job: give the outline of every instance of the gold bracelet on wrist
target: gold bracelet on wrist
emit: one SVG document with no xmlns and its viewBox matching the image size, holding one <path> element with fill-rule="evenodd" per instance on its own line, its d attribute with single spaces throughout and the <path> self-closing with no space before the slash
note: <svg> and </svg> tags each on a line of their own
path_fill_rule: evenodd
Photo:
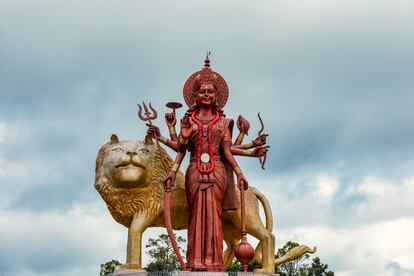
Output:
<svg viewBox="0 0 414 276">
<path fill-rule="evenodd" d="M 173 167 L 172 165 L 171 171 L 177 172 L 179 168 L 180 165 L 178 163 L 174 162 Z"/>
<path fill-rule="evenodd" d="M 252 151 L 246 150 L 242 150 L 242 156 L 251 156 L 252 155 L 251 152 Z"/>
<path fill-rule="evenodd" d="M 241 170 L 239 166 L 234 167 L 233 169 L 236 174 L 237 175 L 238 175 L 242 174 Z"/>
<path fill-rule="evenodd" d="M 175 135 L 176 135 L 176 131 L 174 126 L 169 126 L 168 128 L 170 135 L 170 136 Z"/>
<path fill-rule="evenodd" d="M 166 144 L 168 140 L 168 139 L 162 136 L 159 136 L 158 139 L 161 143 Z"/>
<path fill-rule="evenodd" d="M 182 137 L 180 139 L 180 144 L 183 145 L 187 145 L 188 141 L 189 140 Z"/>
<path fill-rule="evenodd" d="M 245 134 L 240 132 L 237 138 L 236 137 L 236 141 L 240 141 L 241 142 L 244 138 Z"/>
</svg>

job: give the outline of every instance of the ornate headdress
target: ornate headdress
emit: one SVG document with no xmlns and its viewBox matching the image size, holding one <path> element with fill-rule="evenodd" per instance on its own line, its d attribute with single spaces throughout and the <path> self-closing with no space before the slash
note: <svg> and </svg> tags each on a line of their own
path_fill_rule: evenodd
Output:
<svg viewBox="0 0 414 276">
<path fill-rule="evenodd" d="M 186 103 L 190 108 L 194 103 L 198 96 L 197 92 L 201 84 L 213 84 L 216 88 L 218 92 L 216 96 L 217 103 L 220 108 L 223 108 L 227 101 L 229 92 L 227 84 L 223 77 L 218 73 L 213 71 L 210 65 L 209 55 L 207 53 L 204 66 L 201 70 L 194 73 L 188 78 L 184 85 L 183 90 L 183 95 Z"/>
</svg>

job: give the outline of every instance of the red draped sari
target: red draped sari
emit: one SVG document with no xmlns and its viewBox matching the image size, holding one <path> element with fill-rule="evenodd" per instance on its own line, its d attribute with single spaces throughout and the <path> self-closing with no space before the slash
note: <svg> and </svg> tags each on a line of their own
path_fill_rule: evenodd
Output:
<svg viewBox="0 0 414 276">
<path fill-rule="evenodd" d="M 209 153 L 208 138 L 208 130 L 209 120 L 204 121 L 200 120 L 201 130 L 197 126 L 197 131 L 191 136 L 188 143 L 191 154 L 189 167 L 186 172 L 186 194 L 190 212 L 188 223 L 187 267 L 194 271 L 224 271 L 223 255 L 222 205 L 226 189 L 228 178 L 225 167 L 222 161 L 222 153 L 221 144 L 225 141 L 231 141 L 231 137 L 225 134 L 230 133 L 229 128 L 231 120 L 221 117 L 212 128 L 212 148 L 214 163 L 214 168 L 212 172 L 208 174 L 204 174 L 200 173 L 197 167 L 197 155 L 199 144 L 199 131 L 202 131 L 202 153 Z M 207 170 L 210 166 L 211 162 L 201 163 L 202 170 Z"/>
</svg>

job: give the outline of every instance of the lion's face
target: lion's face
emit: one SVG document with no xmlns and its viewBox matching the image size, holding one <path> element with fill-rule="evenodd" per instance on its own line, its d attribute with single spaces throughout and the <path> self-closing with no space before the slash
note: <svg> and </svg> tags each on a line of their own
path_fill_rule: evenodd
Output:
<svg viewBox="0 0 414 276">
<path fill-rule="evenodd" d="M 148 186 L 151 180 L 152 174 L 152 164 L 154 148 L 153 144 L 139 141 L 123 141 L 119 142 L 117 139 L 111 143 L 103 160 L 103 170 L 104 174 L 112 183 L 115 187 L 122 188 L 140 188 Z"/>
</svg>

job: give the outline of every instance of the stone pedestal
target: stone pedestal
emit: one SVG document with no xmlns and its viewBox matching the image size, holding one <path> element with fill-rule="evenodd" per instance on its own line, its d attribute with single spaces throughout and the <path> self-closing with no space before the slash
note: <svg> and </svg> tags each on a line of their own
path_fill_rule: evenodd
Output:
<svg viewBox="0 0 414 276">
<path fill-rule="evenodd" d="M 177 276 L 228 276 L 228 273 L 226 272 L 192 272 L 179 271 Z"/>
<path fill-rule="evenodd" d="M 119 269 L 115 271 L 113 275 L 133 276 L 148 276 L 148 272 L 144 270 L 140 269 Z"/>
<path fill-rule="evenodd" d="M 277 276 L 280 274 L 265 274 L 261 273 L 245 272 L 191 272 L 179 271 L 177 276 Z"/>
<path fill-rule="evenodd" d="M 243 272 L 204 272 L 200 271 L 194 272 L 178 271 L 178 275 L 176 276 L 279 276 L 279 274 L 268 274 L 263 273 Z"/>
<path fill-rule="evenodd" d="M 115 271 L 114 275 L 131 276 L 277 276 L 280 274 L 268 274 L 248 272 L 187 272 L 183 271 L 173 272 L 148 272 L 144 270 L 132 269 L 120 269 Z"/>
</svg>

